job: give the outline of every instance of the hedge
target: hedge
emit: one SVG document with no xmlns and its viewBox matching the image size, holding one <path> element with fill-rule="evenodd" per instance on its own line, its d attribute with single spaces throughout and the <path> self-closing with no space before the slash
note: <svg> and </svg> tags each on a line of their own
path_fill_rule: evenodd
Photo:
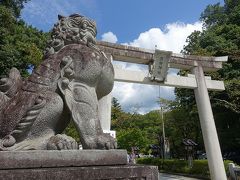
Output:
<svg viewBox="0 0 240 180">
<path fill-rule="evenodd" d="M 193 164 L 192 168 L 189 168 L 188 165 L 188 161 L 184 160 L 170 159 L 165 159 L 165 160 L 158 158 L 138 158 L 137 161 L 138 164 L 142 164 L 153 165 L 158 166 L 159 171 L 163 172 L 176 173 L 186 174 L 193 175 L 205 178 L 209 178 L 210 177 L 208 165 L 207 160 L 193 160 Z M 232 161 L 227 160 L 225 161 L 224 162 L 225 168 L 227 172 L 229 175 L 228 164 L 232 162 Z"/>
</svg>

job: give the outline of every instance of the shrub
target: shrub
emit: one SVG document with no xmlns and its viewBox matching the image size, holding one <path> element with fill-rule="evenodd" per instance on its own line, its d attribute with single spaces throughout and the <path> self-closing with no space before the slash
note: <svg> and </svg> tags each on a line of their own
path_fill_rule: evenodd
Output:
<svg viewBox="0 0 240 180">
<path fill-rule="evenodd" d="M 140 158 L 136 160 L 138 164 L 142 164 L 153 165 L 158 166 L 159 171 L 174 173 L 188 174 L 195 175 L 207 178 L 211 177 L 210 176 L 207 160 L 193 160 L 193 167 L 191 168 L 188 167 L 188 161 L 184 160 L 168 159 L 162 160 L 164 159 L 156 158 Z M 227 173 L 229 175 L 228 164 L 232 162 L 232 161 L 227 160 L 223 162 Z"/>
<path fill-rule="evenodd" d="M 193 167 L 191 168 L 189 168 L 189 174 L 199 175 L 205 177 L 209 177 L 210 175 L 209 171 L 208 164 L 207 160 L 194 160 L 193 163 Z"/>
<path fill-rule="evenodd" d="M 183 160 L 163 160 L 165 161 L 161 161 L 163 162 L 162 169 L 162 170 L 172 172 L 180 173 L 184 173 L 188 170 L 186 168 L 187 166 L 187 161 Z"/>
</svg>

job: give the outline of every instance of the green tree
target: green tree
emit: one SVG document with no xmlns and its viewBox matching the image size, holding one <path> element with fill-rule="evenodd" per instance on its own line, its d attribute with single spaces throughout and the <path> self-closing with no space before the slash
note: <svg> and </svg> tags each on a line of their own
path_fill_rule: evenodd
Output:
<svg viewBox="0 0 240 180">
<path fill-rule="evenodd" d="M 117 98 L 113 97 L 112 100 L 111 116 L 112 121 L 113 120 L 116 120 L 120 115 L 122 111 L 120 103 L 119 103 Z"/>
<path fill-rule="evenodd" d="M 187 40 L 188 44 L 184 48 L 183 52 L 186 54 L 209 55 L 216 56 L 223 56 L 227 55 L 229 58 L 227 63 L 224 63 L 223 68 L 217 72 L 211 73 L 209 75 L 218 80 L 224 80 L 226 90 L 221 92 L 210 92 L 210 97 L 213 109 L 216 124 L 222 149 L 225 151 L 240 149 L 240 130 L 239 132 L 240 124 L 240 72 L 240 0 L 225 0 L 223 6 L 218 3 L 218 4 L 208 6 L 201 15 L 201 19 L 204 23 L 204 28 L 203 32 L 195 32 L 190 35 Z M 195 104 L 192 92 L 178 89 L 176 93 L 178 99 L 181 103 L 181 105 L 187 107 L 190 111 L 194 108 Z"/>
<path fill-rule="evenodd" d="M 135 129 L 124 130 L 120 130 L 117 134 L 117 136 L 118 144 L 119 148 L 126 149 L 130 152 L 132 147 L 137 147 L 141 149 L 141 151 L 145 148 L 146 148 L 148 140 L 146 137 L 145 132 L 137 128 L 133 128 Z"/>
<path fill-rule="evenodd" d="M 24 8 L 24 3 L 28 2 L 30 0 L 0 0 L 0 5 L 3 6 L 4 6 L 10 10 L 11 10 L 11 11 L 15 18 L 16 16 L 16 18 L 20 17 L 21 10 Z"/>
<path fill-rule="evenodd" d="M 10 7 L 5 4 L 9 2 L 14 3 L 15 1 L 1 1 L 0 6 L 0 75 L 6 75 L 10 68 L 15 67 L 19 69 L 22 75 L 26 76 L 28 74 L 27 69 L 31 66 L 36 66 L 42 61 L 43 53 L 48 37 L 47 33 L 45 33 L 25 24 L 23 20 L 19 19 L 16 19 L 15 15 Z M 16 5 L 19 9 L 22 6 L 18 5 L 19 1 L 16 1 Z"/>
<path fill-rule="evenodd" d="M 162 146 L 163 126 L 163 121 L 159 110 L 155 110 L 147 113 L 143 115 L 136 113 L 128 113 L 121 111 L 117 117 L 113 116 L 116 119 L 112 119 L 112 129 L 116 131 L 118 143 L 120 148 L 127 148 L 130 152 L 131 147 L 138 146 L 141 152 L 147 153 L 149 149 L 150 145 L 155 145 Z M 180 104 L 179 101 L 172 101 L 164 99 L 160 99 L 160 103 L 164 108 L 164 112 L 165 134 L 170 143 L 170 149 L 172 157 L 177 158 L 181 158 L 185 156 L 185 150 L 182 141 L 185 138 L 190 138 L 199 144 L 200 150 L 203 146 L 203 144 L 200 127 L 196 107 L 195 105 L 191 112 Z M 121 106 L 115 98 L 115 101 L 112 106 L 120 108 Z"/>
<path fill-rule="evenodd" d="M 183 139 L 188 138 L 186 139 L 191 139 L 194 141 L 198 144 L 198 150 L 201 150 L 203 147 L 203 142 L 201 134 L 201 130 L 197 112 L 197 110 L 196 106 L 191 106 L 192 107 L 191 112 L 189 107 L 190 105 L 191 104 L 185 103 L 189 101 L 187 100 L 189 99 L 184 100 L 185 104 L 182 103 L 177 99 L 173 101 L 171 100 L 161 99 L 159 100 L 164 112 L 165 132 L 167 138 L 168 138 L 170 145 L 170 153 L 173 158 L 181 158 L 185 157 L 186 152 L 182 143 Z"/>
</svg>

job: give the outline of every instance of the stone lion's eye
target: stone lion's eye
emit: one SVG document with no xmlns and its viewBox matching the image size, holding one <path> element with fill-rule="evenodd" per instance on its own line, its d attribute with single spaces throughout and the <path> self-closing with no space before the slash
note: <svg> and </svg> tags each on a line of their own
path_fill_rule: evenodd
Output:
<svg viewBox="0 0 240 180">
<path fill-rule="evenodd" d="M 87 24 L 85 23 L 83 23 L 82 27 L 85 28 L 87 27 Z"/>
</svg>

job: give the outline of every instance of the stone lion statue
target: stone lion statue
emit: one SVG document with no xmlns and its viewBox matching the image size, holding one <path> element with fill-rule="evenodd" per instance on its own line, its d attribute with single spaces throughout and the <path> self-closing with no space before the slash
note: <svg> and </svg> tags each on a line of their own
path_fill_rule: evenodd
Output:
<svg viewBox="0 0 240 180">
<path fill-rule="evenodd" d="M 67 17 L 59 16 L 59 21 L 54 26 L 52 33 L 51 40 L 48 44 L 43 61 L 26 80 L 22 79 L 19 72 L 16 68 L 11 69 L 8 78 L 4 78 L 0 80 L 0 150 L 4 151 L 19 150 L 56 149 L 77 149 L 78 145 L 73 138 L 61 134 L 68 124 L 71 118 L 75 124 L 80 136 L 81 143 L 84 149 L 111 149 L 116 148 L 116 140 L 107 134 L 104 134 L 100 124 L 98 108 L 98 100 L 110 93 L 113 87 L 114 75 L 114 71 L 111 62 L 102 51 L 100 51 L 96 45 L 96 35 L 97 31 L 95 22 L 79 14 L 74 14 Z"/>
</svg>

